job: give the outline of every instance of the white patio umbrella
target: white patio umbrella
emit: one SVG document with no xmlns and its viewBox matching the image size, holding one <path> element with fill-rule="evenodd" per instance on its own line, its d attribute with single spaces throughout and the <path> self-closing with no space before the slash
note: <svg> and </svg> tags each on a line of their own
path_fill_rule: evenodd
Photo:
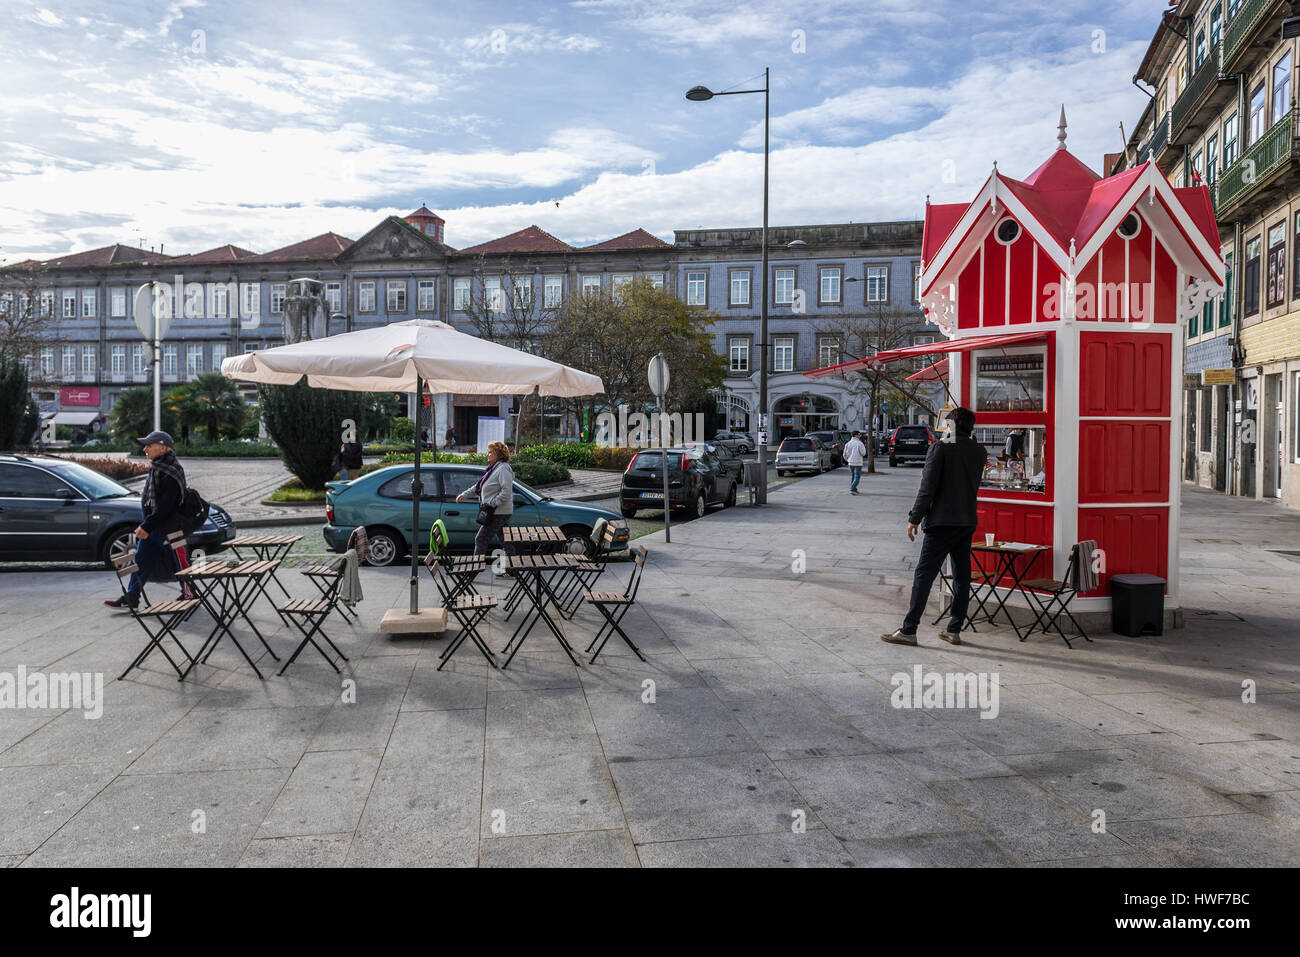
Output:
<svg viewBox="0 0 1300 957">
<path fill-rule="evenodd" d="M 236 380 L 290 386 L 306 377 L 308 386 L 349 391 L 408 392 L 416 394 L 416 410 L 422 408 L 424 391 L 495 395 L 537 391 L 541 395 L 568 397 L 603 393 L 602 379 L 538 356 L 459 332 L 441 321 L 411 320 L 229 357 L 222 362 L 221 374 Z M 382 631 L 422 630 L 419 625 L 445 621 L 441 609 L 420 610 L 418 600 L 418 560 L 421 436 L 417 427 L 412 495 L 412 525 L 415 541 L 411 556 L 410 617 L 388 612 Z"/>
</svg>

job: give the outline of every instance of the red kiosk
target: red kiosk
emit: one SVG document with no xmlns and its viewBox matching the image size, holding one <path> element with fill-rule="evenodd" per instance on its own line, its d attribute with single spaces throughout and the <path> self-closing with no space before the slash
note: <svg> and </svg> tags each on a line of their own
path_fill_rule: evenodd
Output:
<svg viewBox="0 0 1300 957">
<path fill-rule="evenodd" d="M 1003 176 L 996 167 L 972 203 L 926 205 L 921 291 L 927 317 L 949 341 L 903 348 L 809 373 L 817 376 L 839 374 L 867 364 L 915 358 L 946 359 L 950 399 L 977 412 L 976 436 L 992 449 L 981 489 L 977 543 L 990 531 L 997 540 L 1051 546 L 1038 557 L 1031 575 L 1062 578 L 1074 543 L 1093 538 L 1100 548 L 1100 586 L 1075 598 L 1072 612 L 1110 613 L 1110 575 L 1141 572 L 1167 579 L 1166 610 L 1178 608 L 1179 455 L 1184 322 L 1223 289 L 1225 269 L 1209 193 L 1205 187 L 1174 188 L 1152 162 L 1103 180 L 1065 149 L 1064 115 L 1054 154 L 1023 181 Z M 937 362 L 925 378 L 942 375 Z"/>
</svg>

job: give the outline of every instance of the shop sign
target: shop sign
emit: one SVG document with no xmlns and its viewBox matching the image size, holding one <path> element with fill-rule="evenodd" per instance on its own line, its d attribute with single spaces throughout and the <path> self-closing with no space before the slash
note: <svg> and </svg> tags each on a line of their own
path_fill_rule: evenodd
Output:
<svg viewBox="0 0 1300 957">
<path fill-rule="evenodd" d="M 77 387 L 61 387 L 59 393 L 59 403 L 61 407 L 98 407 L 100 403 L 99 387 Z"/>
<path fill-rule="evenodd" d="M 1208 386 L 1223 385 L 1232 385 L 1235 381 L 1235 369 L 1231 368 L 1224 369 L 1206 369 L 1202 371 L 1202 385 Z"/>
</svg>

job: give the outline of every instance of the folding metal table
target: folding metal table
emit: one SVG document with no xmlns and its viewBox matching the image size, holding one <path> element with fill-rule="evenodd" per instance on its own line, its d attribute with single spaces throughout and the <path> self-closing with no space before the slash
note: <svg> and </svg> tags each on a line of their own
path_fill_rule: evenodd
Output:
<svg viewBox="0 0 1300 957">
<path fill-rule="evenodd" d="M 1044 552 L 1051 552 L 1051 546 L 1033 545 L 1023 548 L 1008 548 L 1005 543 L 986 544 L 973 542 L 971 548 L 972 557 L 983 579 L 978 584 L 972 577 L 971 596 L 980 609 L 977 613 L 968 611 L 968 620 L 974 622 L 978 613 L 991 624 L 996 624 L 996 615 L 1002 612 L 1020 641 L 1024 641 L 1029 632 L 1023 634 L 1006 608 L 1006 601 L 1012 591 L 1019 591 L 1029 603 L 1029 596 L 1021 584 L 1028 572 Z M 991 572 L 984 564 L 983 555 L 989 555 L 994 566 Z M 1010 586 L 998 586 L 1004 578 L 1011 578 Z M 987 605 L 995 600 L 997 606 L 990 612 Z M 1028 556 L 1028 560 L 1021 564 L 1016 560 L 1023 556 Z M 1005 593 L 999 594 L 999 587 L 1005 588 Z"/>
<path fill-rule="evenodd" d="M 250 558 L 240 550 L 246 549 L 252 552 L 252 557 L 263 560 L 283 561 L 295 544 L 304 538 L 300 535 L 241 535 L 226 544 L 241 559 Z M 287 600 L 293 598 L 279 580 L 273 570 L 268 578 L 260 582 L 258 592 L 254 597 L 265 596 L 274 609 L 276 604 L 264 590 L 273 580 Z"/>
<path fill-rule="evenodd" d="M 206 662 L 224 634 L 228 636 L 260 679 L 264 677 L 230 628 L 241 616 L 274 660 L 280 660 L 246 612 L 259 584 L 279 566 L 279 560 L 255 560 L 206 561 L 176 572 L 178 579 L 191 582 L 202 605 L 214 619 L 215 625 L 181 678 L 185 678 L 199 662 Z"/>
<path fill-rule="evenodd" d="M 539 620 L 544 622 L 574 664 L 580 664 L 559 625 L 548 613 L 546 607 L 548 603 L 558 606 L 558 601 L 546 575 L 583 568 L 588 564 L 580 557 L 562 552 L 546 555 L 507 556 L 506 569 L 514 573 L 517 587 L 532 605 L 532 611 L 526 613 L 505 648 L 511 652 L 502 667 L 507 667 Z"/>
</svg>

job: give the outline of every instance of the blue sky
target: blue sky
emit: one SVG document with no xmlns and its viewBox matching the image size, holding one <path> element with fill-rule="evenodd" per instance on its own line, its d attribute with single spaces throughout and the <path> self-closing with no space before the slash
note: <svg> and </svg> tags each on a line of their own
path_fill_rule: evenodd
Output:
<svg viewBox="0 0 1300 957">
<path fill-rule="evenodd" d="M 330 229 L 356 239 L 384 216 L 427 204 L 447 218 L 446 241 L 461 248 L 535 223 L 574 244 L 599 241 L 641 225 L 669 240 L 674 228 L 752 226 L 761 220 L 762 96 L 734 96 L 693 104 L 682 95 L 697 83 L 717 90 L 759 86 L 764 65 L 772 67 L 772 223 L 781 224 L 920 218 L 927 193 L 935 202 L 969 200 L 996 160 L 1007 175 L 1026 176 L 1055 146 L 1057 114 L 1066 105 L 1071 150 L 1093 168 L 1120 144 L 1119 122 L 1130 130 L 1146 100 L 1130 83 L 1165 0 L 1064 0 L 1043 4 L 960 0 L 845 2 L 762 0 L 575 0 L 569 3 L 385 0 L 300 4 L 209 0 L 82 2 L 7 0 L 0 48 L 0 261 L 43 258 L 117 242 L 192 252 L 229 242 L 262 252 Z"/>
</svg>

